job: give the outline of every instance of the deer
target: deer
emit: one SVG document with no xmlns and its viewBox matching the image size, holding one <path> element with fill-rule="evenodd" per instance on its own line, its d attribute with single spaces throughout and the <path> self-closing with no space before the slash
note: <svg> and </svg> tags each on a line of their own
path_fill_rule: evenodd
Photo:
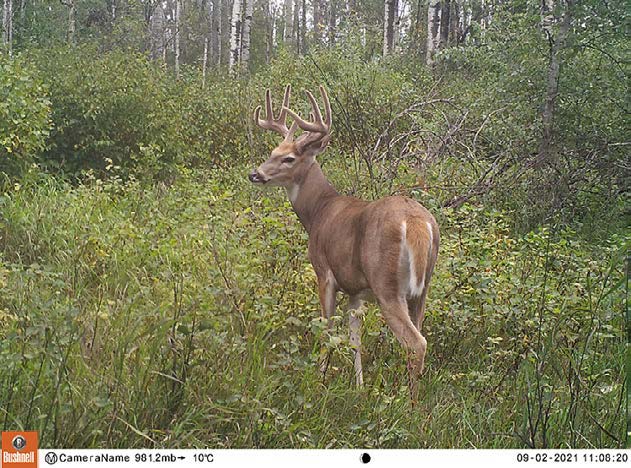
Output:
<svg viewBox="0 0 631 468">
<path fill-rule="evenodd" d="M 440 237 L 438 224 L 430 212 L 415 200 L 401 196 L 390 196 L 372 201 L 341 195 L 326 178 L 316 157 L 326 149 L 331 137 L 332 112 L 329 99 L 324 86 L 319 87 L 324 107 L 324 118 L 313 93 L 304 91 L 312 109 L 309 120 L 303 119 L 289 107 L 291 85 L 286 85 L 280 113 L 275 117 L 269 87 L 265 93 L 265 117 L 261 118 L 261 105 L 254 110 L 254 122 L 263 129 L 278 133 L 284 140 L 271 151 L 269 158 L 249 174 L 249 181 L 260 186 L 280 186 L 285 188 L 294 211 L 308 234 L 308 256 L 316 275 L 322 317 L 329 325 L 336 308 L 336 295 L 338 291 L 348 294 L 349 344 L 354 353 L 355 382 L 358 388 L 363 386 L 361 343 L 362 309 L 365 301 L 376 301 L 387 324 L 407 354 L 407 364 L 412 400 L 416 401 L 419 377 L 423 372 L 428 340 L 421 334 L 429 285 L 438 256 Z M 288 114 L 294 120 L 288 129 L 286 122 Z M 326 372 L 326 361 L 319 370 Z M 303 130 L 296 139 L 295 134 L 298 129 Z"/>
</svg>

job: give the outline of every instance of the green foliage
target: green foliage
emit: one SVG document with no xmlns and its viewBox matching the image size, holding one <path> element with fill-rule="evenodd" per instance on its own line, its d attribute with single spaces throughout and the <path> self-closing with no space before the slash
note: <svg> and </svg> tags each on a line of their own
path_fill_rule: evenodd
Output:
<svg viewBox="0 0 631 468">
<path fill-rule="evenodd" d="M 340 317 L 331 331 L 321 322 L 314 274 L 305 255 L 306 235 L 281 192 L 262 192 L 242 182 L 248 168 L 237 166 L 205 173 L 185 171 L 171 188 L 113 179 L 71 187 L 46 175 L 26 180 L 0 197 L 0 366 L 6 370 L 0 379 L 0 420 L 3 426 L 39 429 L 43 445 L 82 447 L 513 447 L 532 446 L 619 447 L 624 430 L 619 401 L 624 382 L 621 302 L 624 294 L 622 256 L 630 239 L 614 236 L 601 246 L 590 246 L 569 230 L 539 230 L 522 237 L 511 234 L 506 215 L 479 208 L 442 212 L 442 251 L 430 295 L 425 328 L 430 347 L 419 406 L 410 408 L 404 353 L 373 306 L 368 310 L 363 338 L 366 388 L 353 388 L 352 354 L 348 344 L 346 317 Z M 324 381 L 317 370 L 321 346 L 332 352 L 330 369 Z M 548 423 L 531 428 L 540 412 Z"/>
<path fill-rule="evenodd" d="M 51 107 L 46 88 L 37 76 L 36 69 L 23 57 L 12 58 L 0 53 L 0 172 L 16 175 L 26 164 L 32 161 L 33 155 L 45 148 L 51 125 L 50 119 Z"/>
<path fill-rule="evenodd" d="M 71 173 L 86 169 L 104 170 L 113 164 L 128 169 L 150 162 L 154 167 L 144 168 L 149 174 L 166 169 L 175 164 L 184 156 L 183 142 L 177 136 L 182 124 L 177 113 L 173 113 L 174 99 L 170 97 L 175 84 L 166 79 L 165 73 L 141 56 L 119 52 L 112 52 L 99 57 L 93 52 L 87 49 L 80 52 L 64 48 L 39 54 L 35 57 L 41 72 L 47 79 L 51 95 L 54 129 L 50 137 L 48 150 L 42 154 L 41 159 L 46 165 Z"/>
<path fill-rule="evenodd" d="M 488 171 L 494 194 L 487 201 L 516 212 L 516 226 L 526 231 L 557 215 L 566 221 L 586 220 L 589 232 L 609 224 L 611 209 L 619 213 L 619 197 L 628 185 L 628 171 L 624 172 L 628 131 L 625 124 L 627 108 L 626 70 L 620 52 L 626 39 L 621 31 L 625 20 L 624 8 L 621 2 L 614 2 L 606 8 L 599 3 L 579 5 L 571 11 L 574 26 L 560 54 L 560 76 L 555 104 L 553 156 L 543 164 L 536 161 L 542 136 L 541 113 L 546 91 L 550 43 L 540 29 L 540 10 L 534 3 L 505 4 L 496 11 L 493 22 L 478 45 L 444 49 L 439 56 L 443 72 L 450 76 L 443 93 L 458 96 L 459 105 L 466 109 L 468 126 L 477 136 L 474 145 L 459 138 L 450 147 L 450 154 L 457 163 L 447 165 L 450 174 L 470 185 Z M 469 172 L 469 180 L 459 167 Z M 606 220 L 598 213 L 605 213 Z"/>
</svg>

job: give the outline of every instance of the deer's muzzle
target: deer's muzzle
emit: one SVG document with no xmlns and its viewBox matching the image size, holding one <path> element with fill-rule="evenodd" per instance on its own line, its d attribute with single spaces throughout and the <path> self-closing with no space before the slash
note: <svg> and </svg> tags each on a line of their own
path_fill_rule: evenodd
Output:
<svg viewBox="0 0 631 468">
<path fill-rule="evenodd" d="M 257 183 L 264 184 L 268 182 L 268 180 L 257 171 L 256 170 L 252 172 L 251 172 L 248 177 L 251 182 L 253 183 Z"/>
</svg>

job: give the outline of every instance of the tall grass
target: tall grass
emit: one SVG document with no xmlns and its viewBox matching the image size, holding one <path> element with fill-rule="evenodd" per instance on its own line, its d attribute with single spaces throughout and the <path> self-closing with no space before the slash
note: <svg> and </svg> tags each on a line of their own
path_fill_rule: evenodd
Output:
<svg viewBox="0 0 631 468">
<path fill-rule="evenodd" d="M 366 387 L 355 389 L 344 315 L 329 332 L 320 320 L 314 274 L 306 258 L 306 235 L 281 192 L 260 192 L 243 183 L 247 168 L 239 167 L 230 170 L 187 173 L 170 188 L 131 181 L 89 181 L 74 188 L 44 175 L 15 186 L 0 198 L 0 424 L 3 429 L 39 429 L 42 446 L 63 447 L 481 447 L 621 447 L 624 442 L 623 393 L 623 254 L 630 238 L 615 235 L 600 245 L 590 245 L 571 231 L 554 225 L 519 237 L 511 233 L 506 214 L 472 207 L 440 212 L 443 245 L 430 296 L 425 331 L 429 343 L 428 366 L 421 385 L 422 398 L 415 408 L 409 404 L 404 354 L 374 306 L 369 308 L 363 332 Z M 326 377 L 319 373 L 317 363 L 322 345 L 331 349 L 332 361 Z M 330 165 L 326 169 L 343 181 L 340 170 Z M 431 205 L 422 192 L 413 195 Z"/>
</svg>

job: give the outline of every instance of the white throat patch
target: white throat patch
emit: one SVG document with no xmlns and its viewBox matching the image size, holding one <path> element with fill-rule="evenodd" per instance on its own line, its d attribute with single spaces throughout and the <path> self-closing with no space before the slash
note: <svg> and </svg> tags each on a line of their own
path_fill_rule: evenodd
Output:
<svg viewBox="0 0 631 468">
<path fill-rule="evenodd" d="M 292 184 L 291 186 L 287 187 L 287 191 L 289 199 L 294 204 L 298 197 L 299 193 L 300 186 L 297 184 Z"/>
</svg>

